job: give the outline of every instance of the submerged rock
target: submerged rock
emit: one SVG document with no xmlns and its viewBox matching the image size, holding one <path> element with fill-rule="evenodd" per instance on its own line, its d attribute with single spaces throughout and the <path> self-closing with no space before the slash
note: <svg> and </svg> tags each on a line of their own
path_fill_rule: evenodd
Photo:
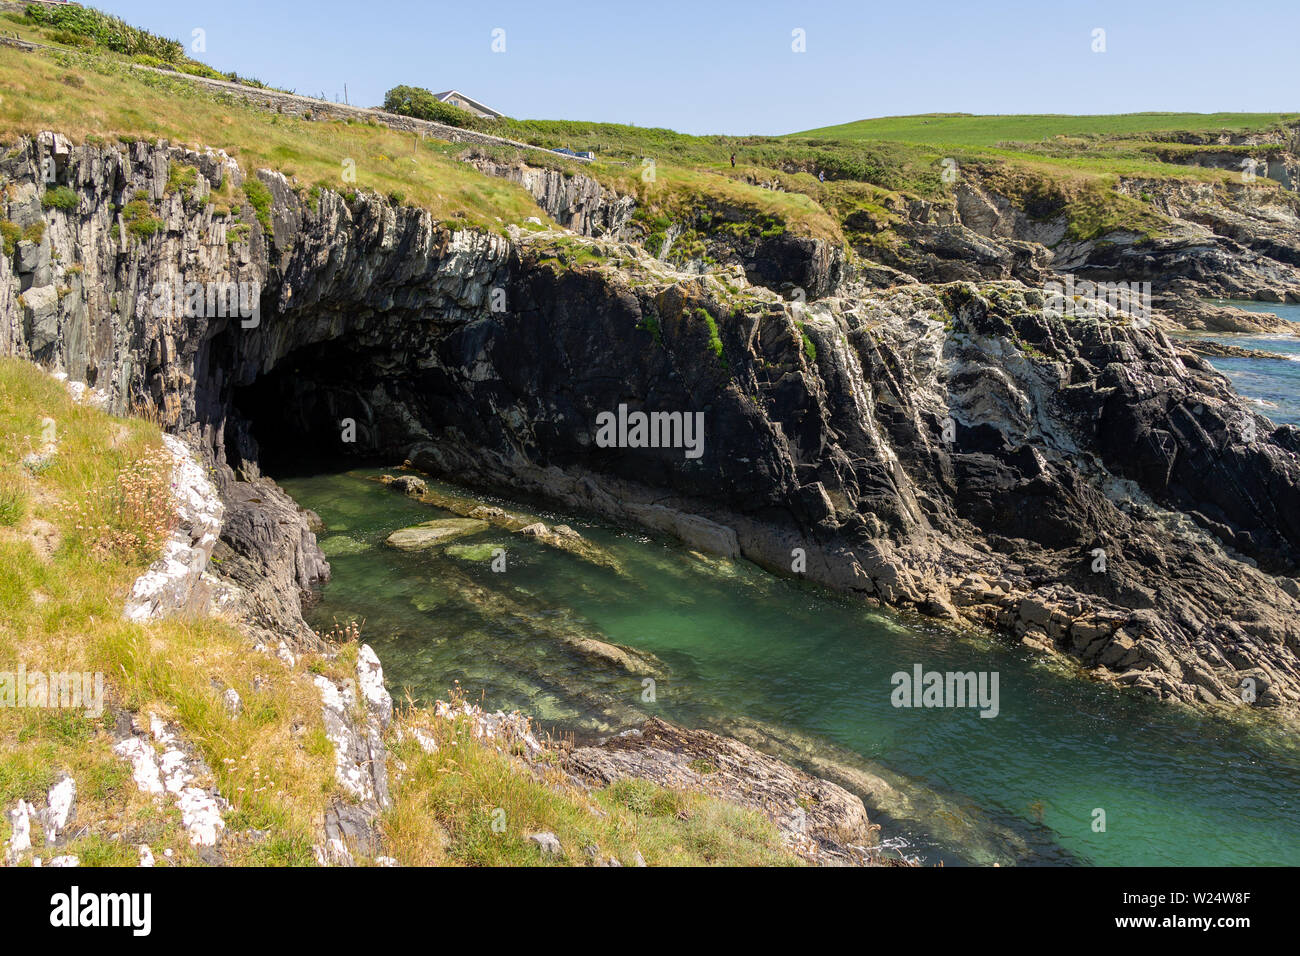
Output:
<svg viewBox="0 0 1300 956">
<path fill-rule="evenodd" d="M 503 544 L 494 541 L 482 543 L 448 545 L 444 552 L 452 557 L 469 562 L 480 562 L 490 560 L 498 550 L 504 548 Z"/>
<path fill-rule="evenodd" d="M 934 784 L 902 775 L 873 760 L 818 736 L 741 715 L 721 721 L 715 728 L 721 733 L 838 785 L 861 798 L 871 815 L 929 835 L 933 842 L 978 865 L 1014 865 L 1036 861 L 1034 853 L 1021 834 L 988 816 L 960 795 L 942 792 Z M 1058 855 L 1066 852 L 1057 846 Z"/>
<path fill-rule="evenodd" d="M 386 540 L 387 546 L 406 551 L 423 550 L 437 547 L 457 538 L 481 532 L 490 526 L 487 522 L 474 519 L 450 518 L 448 519 L 437 519 L 393 532 Z"/>
<path fill-rule="evenodd" d="M 535 516 L 517 511 L 512 511 L 465 494 L 454 494 L 429 485 L 421 479 L 410 476 L 395 478 L 383 476 L 378 481 L 423 502 L 465 517 L 485 521 L 496 527 L 528 536 L 546 545 L 620 574 L 624 573 L 622 566 L 611 553 L 583 537 L 580 533 L 567 525 L 548 526 Z"/>
<path fill-rule="evenodd" d="M 364 542 L 348 536 L 339 534 L 334 534 L 320 540 L 319 545 L 325 556 L 330 558 L 361 553 L 369 550 L 369 545 Z"/>
<path fill-rule="evenodd" d="M 513 628 L 532 637 L 560 644 L 577 653 L 639 676 L 664 677 L 668 672 L 667 665 L 653 654 L 611 642 L 601 633 L 566 611 L 542 606 L 483 586 L 458 571 L 451 570 L 440 576 L 440 583 L 452 589 L 461 600 L 479 610 L 487 618 L 508 623 Z"/>
</svg>

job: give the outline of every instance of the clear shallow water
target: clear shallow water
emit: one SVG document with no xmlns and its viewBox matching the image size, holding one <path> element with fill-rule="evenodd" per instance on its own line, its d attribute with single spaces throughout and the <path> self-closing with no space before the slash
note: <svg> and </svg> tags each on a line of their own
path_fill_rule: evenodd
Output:
<svg viewBox="0 0 1300 956">
<path fill-rule="evenodd" d="M 564 520 L 618 557 L 627 573 L 622 576 L 496 528 L 461 541 L 507 547 L 507 572 L 493 573 L 487 560 L 461 560 L 444 553 L 401 553 L 384 546 L 385 536 L 400 527 L 447 515 L 365 479 L 379 470 L 280 479 L 287 492 L 325 519 L 321 540 L 335 572 L 311 618 L 318 630 L 354 617 L 364 619 L 363 639 L 376 647 L 393 693 L 428 700 L 444 694 L 454 679 L 489 706 L 530 712 L 557 730 L 588 734 L 621 729 L 649 713 L 735 735 L 818 770 L 817 760 L 882 775 L 897 789 L 886 813 L 872 813 L 887 837 L 902 837 L 930 862 L 1150 864 L 1300 864 L 1300 755 L 1291 736 L 1268 728 L 1214 723 L 1060 673 L 1006 641 L 952 632 L 851 603 L 742 564 L 701 559 L 673 544 L 539 511 L 550 523 Z M 987 720 L 972 709 L 894 709 L 891 675 L 919 663 L 928 670 L 997 671 L 1001 713 Z M 672 674 L 657 682 L 655 703 L 643 703 L 642 679 L 575 653 L 555 636 L 587 628 L 661 659 Z M 1106 812 L 1106 833 L 1092 832 L 1093 809 Z"/>
<path fill-rule="evenodd" d="M 1290 360 L 1276 360 L 1206 357 L 1211 364 L 1229 378 L 1242 396 L 1254 401 L 1260 413 L 1276 423 L 1300 424 L 1300 337 L 1282 335 L 1214 334 L 1195 336 L 1221 343 L 1285 354 Z M 1229 305 L 1254 313 L 1272 313 L 1295 323 L 1300 331 L 1300 304 L 1281 304 L 1239 300 L 1213 300 L 1207 300 L 1217 305 Z"/>
</svg>

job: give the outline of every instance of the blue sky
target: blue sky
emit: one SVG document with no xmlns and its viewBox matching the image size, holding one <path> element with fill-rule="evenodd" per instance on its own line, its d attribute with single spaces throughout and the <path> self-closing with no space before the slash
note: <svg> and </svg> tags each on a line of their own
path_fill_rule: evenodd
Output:
<svg viewBox="0 0 1300 956">
<path fill-rule="evenodd" d="M 514 117 L 611 121 L 672 128 L 691 133 L 779 134 L 875 116 L 931 112 L 1010 113 L 1106 113 L 1136 111 L 1300 111 L 1300 0 L 1268 0 L 1254 3 L 1193 0 L 1042 0 L 1031 2 L 825 0 L 803 3 L 655 0 L 564 0 L 511 3 L 326 0 L 274 3 L 267 0 L 98 0 L 92 4 L 132 23 L 189 43 L 195 27 L 207 32 L 205 62 L 302 93 L 338 98 L 345 84 L 352 104 L 378 105 L 389 87 L 402 83 L 440 90 L 454 87 Z M 1105 29 L 1106 52 L 1091 51 L 1095 28 Z M 505 30 L 505 52 L 492 52 L 492 30 Z M 794 29 L 804 30 L 807 52 L 792 52 Z"/>
</svg>

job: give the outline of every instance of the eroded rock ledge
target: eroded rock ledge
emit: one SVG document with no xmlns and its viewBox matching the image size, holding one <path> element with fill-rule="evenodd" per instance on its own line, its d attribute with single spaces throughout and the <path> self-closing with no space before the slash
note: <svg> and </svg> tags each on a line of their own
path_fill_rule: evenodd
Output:
<svg viewBox="0 0 1300 956">
<path fill-rule="evenodd" d="M 778 828 L 785 843 L 803 857 L 822 863 L 856 863 L 881 862 L 873 831 L 861 799 L 835 784 L 799 771 L 738 741 L 701 730 L 688 730 L 654 717 L 639 728 L 628 730 L 595 746 L 575 748 L 564 755 L 564 765 L 572 774 L 602 785 L 629 777 L 648 780 L 664 788 L 700 792 L 768 814 Z"/>
</svg>

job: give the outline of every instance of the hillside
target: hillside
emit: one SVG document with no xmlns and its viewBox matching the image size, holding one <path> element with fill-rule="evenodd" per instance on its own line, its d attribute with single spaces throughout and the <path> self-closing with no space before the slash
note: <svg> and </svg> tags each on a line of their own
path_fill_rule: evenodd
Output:
<svg viewBox="0 0 1300 956">
<path fill-rule="evenodd" d="M 880 141 L 975 147 L 991 147 L 1007 144 L 1040 142 L 1058 138 L 1131 139 L 1157 139 L 1170 134 L 1196 134 L 1210 141 L 1215 137 L 1266 133 L 1300 123 L 1300 114 L 1232 113 L 1149 113 L 1082 115 L 1026 114 L 1012 115 L 930 114 L 867 119 L 790 134 L 792 138 L 859 142 Z"/>
</svg>

